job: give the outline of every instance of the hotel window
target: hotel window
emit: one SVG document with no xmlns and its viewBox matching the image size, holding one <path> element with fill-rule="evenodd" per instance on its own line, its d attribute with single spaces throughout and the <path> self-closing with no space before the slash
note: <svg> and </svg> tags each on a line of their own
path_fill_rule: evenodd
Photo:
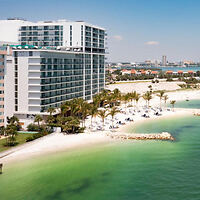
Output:
<svg viewBox="0 0 200 200">
<path fill-rule="evenodd" d="M 33 56 L 33 52 L 31 51 L 29 51 L 29 56 Z"/>
</svg>

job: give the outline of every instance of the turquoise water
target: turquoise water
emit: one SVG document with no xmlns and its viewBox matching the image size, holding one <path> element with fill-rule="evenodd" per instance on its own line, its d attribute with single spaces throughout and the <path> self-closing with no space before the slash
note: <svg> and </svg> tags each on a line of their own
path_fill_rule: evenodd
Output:
<svg viewBox="0 0 200 200">
<path fill-rule="evenodd" d="M 18 133 L 23 134 L 35 134 L 39 132 L 31 131 L 18 131 Z"/>
<path fill-rule="evenodd" d="M 191 100 L 187 101 L 178 101 L 176 102 L 175 107 L 180 108 L 187 108 L 196 109 L 196 108 L 200 109 L 200 100 Z"/>
<path fill-rule="evenodd" d="M 180 70 L 183 71 L 187 72 L 188 71 L 192 71 L 197 72 L 195 71 L 200 71 L 200 66 L 196 66 L 184 67 L 172 67 L 169 66 L 165 67 L 153 67 L 154 69 L 158 68 L 156 69 L 161 69 L 163 71 L 168 71 L 168 70 L 176 72 Z M 148 68 L 149 70 L 149 67 L 145 67 Z M 138 68 L 142 68 L 140 67 L 138 67 Z M 137 70 L 137 66 L 136 68 Z M 143 68 L 145 68 L 144 66 Z"/>
<path fill-rule="evenodd" d="M 132 127 L 128 130 L 131 132 L 135 131 L 145 133 L 168 131 L 176 138 L 176 142 L 164 141 L 125 141 L 85 148 L 37 158 L 33 158 L 26 161 L 4 166 L 4 172 L 0 177 L 0 199 L 5 200 L 97 200 L 180 200 L 184 199 L 189 200 L 199 200 L 200 198 L 200 133 L 200 118 L 191 115 L 177 118 L 176 117 L 169 119 L 156 120 Z"/>
</svg>

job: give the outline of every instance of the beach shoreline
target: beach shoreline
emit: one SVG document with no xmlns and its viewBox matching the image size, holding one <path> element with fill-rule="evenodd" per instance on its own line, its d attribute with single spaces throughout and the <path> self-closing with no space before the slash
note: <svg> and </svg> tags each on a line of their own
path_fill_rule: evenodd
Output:
<svg viewBox="0 0 200 200">
<path fill-rule="evenodd" d="M 108 134 L 114 131 L 98 131 L 87 133 L 82 133 L 74 135 L 65 135 L 61 133 L 53 133 L 49 135 L 23 145 L 12 149 L 10 153 L 7 151 L 0 153 L 0 163 L 8 163 L 13 162 L 20 161 L 34 157 L 47 155 L 51 154 L 55 154 L 61 152 L 69 152 L 73 150 L 73 149 L 82 148 L 98 145 L 107 144 L 111 144 L 116 141 L 107 136 Z M 120 127 L 114 130 L 115 133 L 122 133 L 126 132 L 132 126 L 140 124 L 154 120 L 164 119 L 174 117 L 179 117 L 184 116 L 191 115 L 195 112 L 199 112 L 199 109 L 194 109 L 176 108 L 174 112 L 172 111 L 168 111 L 164 108 L 161 116 L 151 116 L 150 118 L 146 118 L 139 116 L 133 116 L 134 120 L 133 122 L 128 122 L 127 124 Z M 167 93 L 170 99 L 174 99 L 178 101 L 183 100 L 188 96 L 192 97 L 189 99 L 200 99 L 200 93 L 199 89 L 194 91 L 186 92 L 185 91 L 175 92 L 171 92 Z M 151 102 L 151 106 L 158 106 L 160 101 L 159 102 L 159 98 L 154 98 Z M 141 99 L 141 105 L 144 105 L 146 103 Z M 90 119 L 87 120 L 90 121 Z"/>
</svg>

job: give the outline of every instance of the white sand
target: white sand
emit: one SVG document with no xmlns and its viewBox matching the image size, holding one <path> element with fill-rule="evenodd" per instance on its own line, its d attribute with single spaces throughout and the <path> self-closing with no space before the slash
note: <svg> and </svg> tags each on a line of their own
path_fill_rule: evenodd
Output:
<svg viewBox="0 0 200 200">
<path fill-rule="evenodd" d="M 74 149 L 103 143 L 109 142 L 112 140 L 104 134 L 95 133 L 91 134 L 85 134 L 87 133 L 72 135 L 65 135 L 61 133 L 54 133 L 36 140 L 25 144 L 8 151 L 6 152 L 10 153 L 10 154 L 0 159 L 0 163 L 5 163 L 16 160 L 21 160 L 35 156 L 44 155 L 48 153 L 54 153 L 62 151 L 66 151 Z M 0 156 L 4 156 L 3 155 L 5 152 L 2 154 L 1 152 Z"/>
<path fill-rule="evenodd" d="M 158 90 L 167 90 L 167 91 L 180 89 L 179 84 L 183 84 L 183 82 L 177 82 L 179 81 L 173 82 L 165 82 L 161 81 L 158 83 L 154 83 L 154 84 L 150 81 L 139 82 L 139 81 L 135 83 L 127 83 L 113 84 L 106 86 L 106 89 L 115 90 L 113 89 L 118 88 L 122 93 L 126 93 L 134 91 L 137 91 L 139 93 L 143 93 L 150 89 L 147 87 L 151 85 L 153 90 L 155 91 Z"/>
</svg>

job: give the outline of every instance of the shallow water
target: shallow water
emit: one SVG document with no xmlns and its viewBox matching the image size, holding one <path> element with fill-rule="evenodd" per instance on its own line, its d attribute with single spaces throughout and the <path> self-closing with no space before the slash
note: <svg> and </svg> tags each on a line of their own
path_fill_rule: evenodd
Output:
<svg viewBox="0 0 200 200">
<path fill-rule="evenodd" d="M 5 200 L 62 200 L 147 200 L 180 200 L 184 199 L 189 200 L 199 200 L 200 198 L 200 133 L 200 118 L 193 116 L 185 116 L 185 117 L 157 120 L 151 122 L 147 122 L 129 129 L 130 133 L 134 131 L 139 132 L 146 133 L 168 131 L 176 138 L 176 142 L 162 141 L 125 141 L 89 148 L 82 150 L 80 149 L 69 153 L 65 152 L 54 155 L 46 156 L 35 159 L 30 159 L 24 162 L 20 162 L 10 165 L 4 166 L 4 174 L 0 175 L 0 199 Z"/>
<path fill-rule="evenodd" d="M 177 101 L 175 105 L 175 107 L 180 108 L 185 108 L 198 109 L 196 108 L 200 109 L 200 100 L 191 100 L 187 101 Z"/>
</svg>

